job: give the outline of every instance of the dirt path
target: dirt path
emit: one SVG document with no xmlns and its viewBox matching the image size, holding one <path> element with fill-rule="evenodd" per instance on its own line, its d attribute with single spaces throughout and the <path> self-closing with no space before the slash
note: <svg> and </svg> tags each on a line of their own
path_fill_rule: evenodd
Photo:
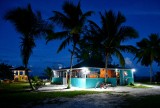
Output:
<svg viewBox="0 0 160 108">
<path fill-rule="evenodd" d="M 124 97 L 119 95 L 114 95 L 102 93 L 99 94 L 85 95 L 78 96 L 74 98 L 56 98 L 48 101 L 52 104 L 47 104 L 35 106 L 34 108 L 114 108 L 118 106 L 123 105 L 124 99 Z"/>
<path fill-rule="evenodd" d="M 160 86 L 149 86 L 153 88 L 149 88 L 143 89 L 145 88 L 139 88 L 123 87 L 119 87 L 104 89 L 91 89 L 89 90 L 100 91 L 114 91 L 110 94 L 102 93 L 96 94 L 84 95 L 78 96 L 74 98 L 59 98 L 51 99 L 43 101 L 44 104 L 42 105 L 35 106 L 32 108 L 119 108 L 126 105 L 125 100 L 126 99 L 125 97 L 129 95 L 132 96 L 139 97 L 149 95 L 155 95 L 159 94 L 160 96 Z M 51 89 L 50 91 L 52 91 Z"/>
</svg>

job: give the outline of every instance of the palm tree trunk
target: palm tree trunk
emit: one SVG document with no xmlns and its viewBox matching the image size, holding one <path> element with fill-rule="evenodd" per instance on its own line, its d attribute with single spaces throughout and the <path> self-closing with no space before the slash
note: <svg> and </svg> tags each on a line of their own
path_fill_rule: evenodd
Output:
<svg viewBox="0 0 160 108">
<path fill-rule="evenodd" d="M 152 83 L 152 75 L 153 71 L 152 66 L 152 62 L 150 65 L 150 83 Z"/>
<path fill-rule="evenodd" d="M 31 82 L 28 70 L 27 66 L 25 66 L 25 72 L 28 78 L 29 83 L 32 91 L 33 90 L 34 90 L 33 86 Z"/>
<path fill-rule="evenodd" d="M 106 72 L 105 77 L 105 84 L 107 82 L 108 72 L 107 74 L 108 62 L 108 54 L 106 54 L 106 58 L 105 65 Z"/>
<path fill-rule="evenodd" d="M 72 71 L 73 57 L 76 44 L 73 45 L 73 50 L 71 54 L 70 69 L 70 75 L 68 81 L 68 87 L 66 88 L 70 89 L 71 85 L 71 81 Z"/>
</svg>

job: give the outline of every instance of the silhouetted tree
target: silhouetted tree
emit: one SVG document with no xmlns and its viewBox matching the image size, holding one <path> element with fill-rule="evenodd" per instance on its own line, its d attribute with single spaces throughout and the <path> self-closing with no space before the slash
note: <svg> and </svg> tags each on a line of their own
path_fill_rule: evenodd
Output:
<svg viewBox="0 0 160 108">
<path fill-rule="evenodd" d="M 11 71 L 12 66 L 4 63 L 0 63 L 0 78 L 5 79 L 13 79 L 13 74 L 12 69 Z"/>
<path fill-rule="evenodd" d="M 53 72 L 51 68 L 49 67 L 47 67 L 44 71 L 44 76 L 48 77 L 50 81 L 52 80 Z"/>
<path fill-rule="evenodd" d="M 89 35 L 87 36 L 89 39 L 88 43 L 89 43 L 92 48 L 97 49 L 104 55 L 105 55 L 106 60 L 105 61 L 105 67 L 107 70 L 108 62 L 108 58 L 113 55 L 115 55 L 119 60 L 121 65 L 123 66 L 125 65 L 125 61 L 123 56 L 121 52 L 129 52 L 133 53 L 137 50 L 136 49 L 134 46 L 130 45 L 122 45 L 122 41 L 123 42 L 130 39 L 137 38 L 138 36 L 138 34 L 135 29 L 129 26 L 124 26 L 123 23 L 125 23 L 126 19 L 119 11 L 117 15 L 115 15 L 113 11 L 109 10 L 111 11 L 105 11 L 105 12 L 103 15 L 100 11 L 101 22 L 101 26 L 97 25 L 95 22 L 91 21 L 89 21 L 90 23 Z"/>
<path fill-rule="evenodd" d="M 13 23 L 16 29 L 21 35 L 20 40 L 21 38 L 20 48 L 21 46 L 21 55 L 23 63 L 25 67 L 26 74 L 27 74 L 30 85 L 33 91 L 34 89 L 30 80 L 30 78 L 29 73 L 27 68 L 28 66 L 29 59 L 32 53 L 33 48 L 36 46 L 35 41 L 36 38 L 38 38 L 43 35 L 46 35 L 47 32 L 51 31 L 51 26 L 47 25 L 47 23 L 43 20 L 42 19 L 41 14 L 38 10 L 35 14 L 33 11 L 30 4 L 26 7 L 28 8 L 23 8 L 19 7 L 9 11 L 9 12 L 6 13 L 5 18 L 5 19 L 11 21 L 9 22 Z"/>
<path fill-rule="evenodd" d="M 47 41 L 49 41 L 53 39 L 64 39 L 59 48 L 57 52 L 59 52 L 64 48 L 71 43 L 72 43 L 72 50 L 70 64 L 70 75 L 69 80 L 70 80 L 71 76 L 72 69 L 73 57 L 75 50 L 76 46 L 80 40 L 81 38 L 81 33 L 83 32 L 83 28 L 86 22 L 88 17 L 94 12 L 90 11 L 83 13 L 81 7 L 80 3 L 79 1 L 78 5 L 73 4 L 73 2 L 65 1 L 62 7 L 63 13 L 57 11 L 53 11 L 53 15 L 54 14 L 50 19 L 51 21 L 55 22 L 55 23 L 60 25 L 64 30 L 65 31 L 58 32 L 53 35 L 54 36 L 49 36 L 47 39 Z M 70 88 L 70 81 L 68 81 L 68 88 Z"/>
<path fill-rule="evenodd" d="M 143 39 L 139 42 L 137 42 L 138 50 L 136 54 L 136 57 L 135 58 L 139 59 L 136 61 L 138 62 L 136 63 L 141 62 L 141 65 L 148 66 L 150 66 L 150 84 L 152 81 L 152 74 L 153 72 L 152 65 L 154 61 L 158 63 L 160 62 L 159 58 L 160 52 L 160 38 L 158 34 L 151 34 L 150 33 L 149 38 L 145 38 Z"/>
</svg>

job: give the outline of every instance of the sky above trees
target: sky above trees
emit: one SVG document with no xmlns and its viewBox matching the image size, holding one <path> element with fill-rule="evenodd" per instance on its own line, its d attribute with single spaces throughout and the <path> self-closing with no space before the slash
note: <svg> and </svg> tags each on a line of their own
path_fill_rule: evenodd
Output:
<svg viewBox="0 0 160 108">
<path fill-rule="evenodd" d="M 100 24 L 100 19 L 99 12 L 103 12 L 112 9 L 115 13 L 119 11 L 125 16 L 127 20 L 125 24 L 133 27 L 137 30 L 139 34 L 139 38 L 129 41 L 123 43 L 123 44 L 127 44 L 136 45 L 136 42 L 140 41 L 142 38 L 147 37 L 152 33 L 159 33 L 160 31 L 160 5 L 159 7 L 160 1 L 158 0 L 142 0 L 140 1 L 130 0 L 81 0 L 81 6 L 84 12 L 91 10 L 95 12 L 96 13 L 89 18 L 94 21 L 98 24 Z M 34 11 L 38 10 L 42 12 L 42 17 L 47 20 L 47 19 L 53 15 L 52 12 L 54 10 L 58 11 L 62 11 L 61 8 L 64 0 L 1 0 L 0 3 L 0 38 L 1 36 L 0 43 L 0 62 L 4 62 L 10 64 L 14 66 L 18 66 L 22 65 L 22 61 L 20 55 L 20 38 L 20 34 L 16 32 L 15 28 L 14 27 L 10 22 L 4 20 L 3 17 L 6 12 L 11 9 L 18 7 L 18 6 L 23 7 L 27 7 L 27 4 L 30 3 Z M 70 54 L 68 51 L 69 46 L 64 50 L 57 54 L 56 52 L 61 42 L 61 40 L 49 42 L 46 46 L 46 41 L 43 39 L 40 39 L 36 40 L 36 46 L 33 50 L 33 54 L 31 56 L 29 63 L 30 68 L 34 68 L 33 69 L 36 73 L 40 73 L 41 72 L 48 66 L 52 67 L 55 66 L 62 65 L 66 67 L 68 67 L 70 62 Z M 137 69 L 136 75 L 149 75 L 149 67 L 145 67 L 140 65 L 141 64 L 136 64 L 136 59 L 135 61 L 133 60 L 134 56 L 130 54 L 125 53 L 124 56 L 126 60 L 126 64 L 129 66 Z M 160 70 L 157 65 L 158 64 L 154 64 L 153 69 L 154 72 Z M 117 59 L 113 58 L 113 63 L 117 64 L 119 63 Z M 77 4 L 79 0 L 73 0 L 73 2 Z M 55 31 L 59 31 L 59 28 L 55 26 Z M 74 64 L 76 64 L 76 60 L 75 59 Z"/>
</svg>

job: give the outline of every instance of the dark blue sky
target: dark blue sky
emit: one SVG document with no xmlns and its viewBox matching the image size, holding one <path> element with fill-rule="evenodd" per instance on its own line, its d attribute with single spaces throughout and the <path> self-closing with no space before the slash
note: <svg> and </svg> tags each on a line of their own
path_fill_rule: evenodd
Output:
<svg viewBox="0 0 160 108">
<path fill-rule="evenodd" d="M 103 12 L 110 9 L 116 12 L 120 11 L 121 12 L 125 15 L 127 20 L 125 24 L 134 27 L 139 33 L 140 38 L 129 41 L 123 43 L 125 44 L 129 44 L 136 45 L 136 42 L 141 40 L 142 38 L 147 37 L 148 37 L 149 34 L 154 33 L 160 33 L 160 1 L 158 0 L 81 0 L 81 6 L 84 12 L 91 10 L 95 11 L 95 13 L 90 19 L 94 20 L 96 23 L 100 24 L 99 16 L 98 12 Z M 20 55 L 20 34 L 16 32 L 16 31 L 13 25 L 9 22 L 4 20 L 3 17 L 6 12 L 11 9 L 15 8 L 19 6 L 24 7 L 26 7 L 28 3 L 30 3 L 34 11 L 38 10 L 41 11 L 42 15 L 44 19 L 47 19 L 52 16 L 52 11 L 54 10 L 61 11 L 61 7 L 63 3 L 64 0 L 0 0 L 0 62 L 4 62 L 10 64 L 14 66 L 18 66 L 22 65 L 22 61 Z M 56 51 L 61 41 L 57 41 L 51 42 L 46 45 L 44 39 L 38 39 L 40 40 L 36 40 L 36 46 L 33 51 L 33 53 L 30 58 L 29 65 L 34 71 L 35 73 L 39 73 L 43 71 L 46 66 L 57 66 L 60 64 L 66 67 L 69 66 L 70 60 L 70 55 L 67 48 L 62 51 L 58 54 L 57 55 Z M 147 67 L 142 66 L 138 63 L 137 65 L 135 60 L 134 62 L 133 60 L 134 56 L 130 54 L 125 53 L 124 56 L 126 60 L 127 65 L 128 65 L 137 69 L 136 75 L 149 75 L 149 68 Z M 153 68 L 155 72 L 160 69 L 156 64 L 154 64 Z M 117 59 L 113 58 L 113 63 L 119 63 Z M 77 4 L 78 0 L 72 0 Z M 74 64 L 76 64 L 76 60 L 75 59 Z"/>
</svg>

